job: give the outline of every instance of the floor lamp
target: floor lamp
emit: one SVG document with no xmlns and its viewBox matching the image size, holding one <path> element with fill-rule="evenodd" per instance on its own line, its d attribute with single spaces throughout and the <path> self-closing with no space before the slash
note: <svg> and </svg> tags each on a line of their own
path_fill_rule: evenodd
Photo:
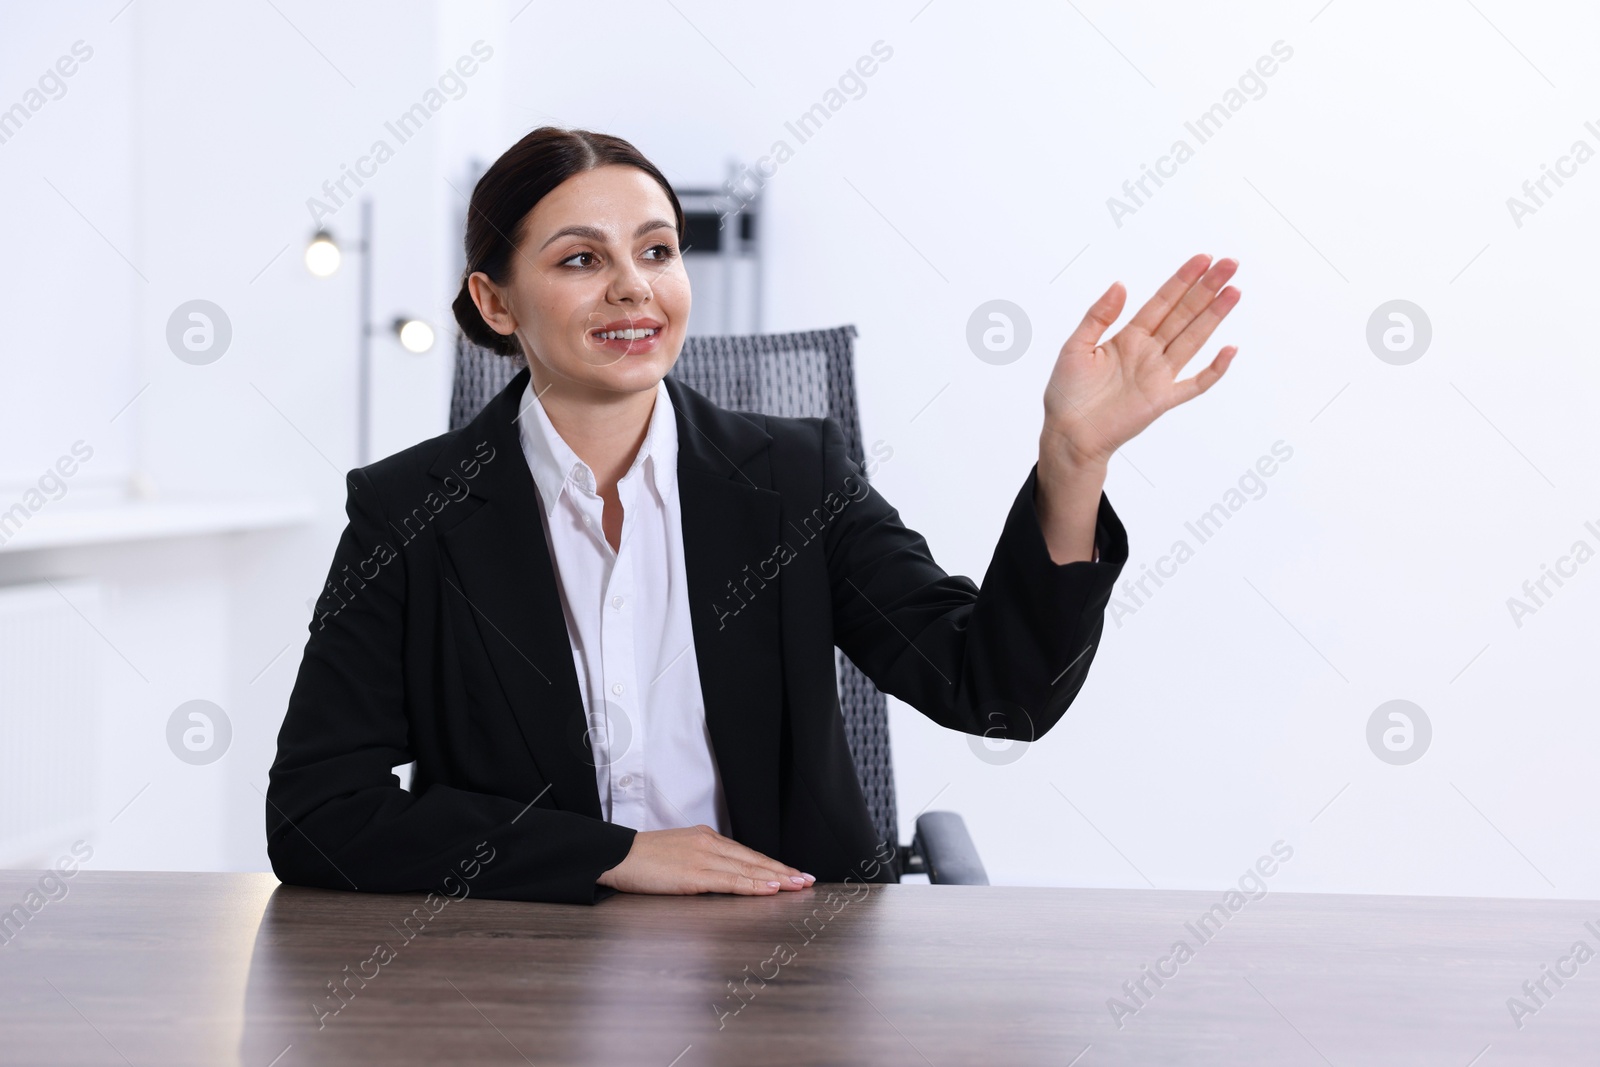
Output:
<svg viewBox="0 0 1600 1067">
<path fill-rule="evenodd" d="M 359 237 L 356 248 L 359 259 L 359 301 L 357 443 L 358 465 L 363 466 L 369 462 L 370 440 L 373 320 L 372 299 L 373 257 L 372 253 L 373 205 L 371 197 L 363 197 L 360 203 Z M 318 229 L 307 244 L 304 259 L 308 271 L 317 277 L 329 277 L 338 271 L 343 255 L 334 236 L 327 229 Z M 435 337 L 433 328 L 424 320 L 402 315 L 393 318 L 390 328 L 405 349 L 418 355 L 433 348 Z"/>
</svg>

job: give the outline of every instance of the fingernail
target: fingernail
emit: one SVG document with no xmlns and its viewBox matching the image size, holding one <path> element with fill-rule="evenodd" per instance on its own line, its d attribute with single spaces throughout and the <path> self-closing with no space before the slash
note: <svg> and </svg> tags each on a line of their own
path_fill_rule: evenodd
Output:
<svg viewBox="0 0 1600 1067">
<path fill-rule="evenodd" d="M 803 877 L 813 882 L 816 880 L 815 876 L 808 873 L 804 873 Z"/>
<path fill-rule="evenodd" d="M 781 888 L 781 884 L 776 881 L 769 881 L 765 884 L 770 888 Z"/>
<path fill-rule="evenodd" d="M 805 876 L 801 875 L 796 875 L 794 876 L 790 876 L 790 883 L 801 885 L 807 884 L 807 880 Z"/>
</svg>

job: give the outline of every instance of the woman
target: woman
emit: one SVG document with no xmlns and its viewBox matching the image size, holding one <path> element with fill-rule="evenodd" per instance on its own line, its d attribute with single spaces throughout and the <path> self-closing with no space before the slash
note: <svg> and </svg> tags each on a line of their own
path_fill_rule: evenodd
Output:
<svg viewBox="0 0 1600 1067">
<path fill-rule="evenodd" d="M 850 459 L 835 422 L 727 412 L 667 375 L 683 344 L 692 298 L 681 258 L 684 215 L 669 182 L 625 140 L 546 126 L 526 135 L 488 170 L 473 191 L 466 234 L 467 268 L 453 311 L 469 339 L 528 364 L 471 424 L 349 473 L 348 515 L 283 724 L 267 797 L 268 853 L 284 882 L 385 892 L 459 888 L 496 898 L 593 903 L 615 892 L 766 894 L 839 880 L 897 881 L 895 843 L 877 840 L 853 769 L 835 692 L 835 645 L 880 687 L 952 730 L 1032 741 L 1057 723 L 1085 680 L 1113 583 L 1127 558 L 1126 536 L 1102 489 L 1111 454 L 1163 412 L 1209 389 L 1229 367 L 1232 346 L 1192 379 L 1174 379 L 1237 301 L 1234 261 L 1192 257 L 1113 339 L 1099 340 L 1121 312 L 1126 293 L 1113 283 L 1063 346 L 1046 390 L 1038 461 L 1018 491 L 982 586 L 944 572 Z M 392 768 L 415 761 L 411 789 L 401 789 Z"/>
</svg>

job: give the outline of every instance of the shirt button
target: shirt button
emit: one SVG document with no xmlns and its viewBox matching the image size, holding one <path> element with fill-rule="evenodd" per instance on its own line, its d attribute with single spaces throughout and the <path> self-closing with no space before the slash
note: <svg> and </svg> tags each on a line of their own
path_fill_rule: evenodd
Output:
<svg viewBox="0 0 1600 1067">
<path fill-rule="evenodd" d="M 614 695 L 620 695 L 624 692 L 624 687 L 622 683 L 614 683 L 611 688 Z"/>
<path fill-rule="evenodd" d="M 632 784 L 633 779 L 631 775 L 625 774 L 619 780 L 619 786 L 627 787 Z"/>
<path fill-rule="evenodd" d="M 582 520 L 584 525 L 587 527 L 592 527 L 592 521 L 589 516 L 585 515 Z"/>
<path fill-rule="evenodd" d="M 620 609 L 623 605 L 624 599 L 621 595 L 612 597 L 611 604 L 615 609 Z"/>
</svg>

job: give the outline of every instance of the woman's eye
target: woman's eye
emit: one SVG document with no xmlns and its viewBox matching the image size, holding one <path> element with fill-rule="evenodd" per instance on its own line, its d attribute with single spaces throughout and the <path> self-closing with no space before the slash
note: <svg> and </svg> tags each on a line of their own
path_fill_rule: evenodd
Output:
<svg viewBox="0 0 1600 1067">
<path fill-rule="evenodd" d="M 659 244 L 646 250 L 647 254 L 652 254 L 653 261 L 664 262 L 673 258 L 677 253 L 673 246 L 665 244 Z M 576 260 L 587 260 L 575 265 L 581 268 L 585 268 L 593 265 L 597 254 L 587 251 L 582 251 L 574 254 L 562 260 L 559 265 L 564 266 L 571 264 Z"/>
</svg>

